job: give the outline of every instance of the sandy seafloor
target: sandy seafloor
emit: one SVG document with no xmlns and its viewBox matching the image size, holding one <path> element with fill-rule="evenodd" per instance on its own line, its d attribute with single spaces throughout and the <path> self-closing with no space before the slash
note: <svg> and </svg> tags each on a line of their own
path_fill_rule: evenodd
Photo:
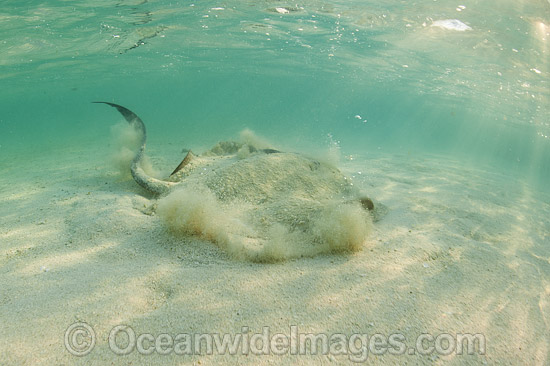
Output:
<svg viewBox="0 0 550 366">
<path fill-rule="evenodd" d="M 406 155 L 367 155 L 342 160 L 340 167 L 374 198 L 388 208 L 387 214 L 374 225 L 374 231 L 362 251 L 351 255 L 325 255 L 273 264 L 257 264 L 234 260 L 210 242 L 171 236 L 157 216 L 147 216 L 135 208 L 143 203 L 145 193 L 131 180 L 121 180 L 109 164 L 105 146 L 92 145 L 58 150 L 53 153 L 1 154 L 2 174 L 0 178 L 0 285 L 0 360 L 2 365 L 107 365 L 186 364 L 215 365 L 312 364 L 317 365 L 350 364 L 346 355 L 142 355 L 137 352 L 118 357 L 108 348 L 108 333 L 115 325 L 129 325 L 138 333 L 239 333 L 244 325 L 259 333 L 265 325 L 273 332 L 290 333 L 289 325 L 297 325 L 300 332 L 404 334 L 410 347 L 421 333 L 482 333 L 486 338 L 486 355 L 369 355 L 366 364 L 401 365 L 548 365 L 550 361 L 550 196 L 532 189 L 519 178 L 476 168 L 443 157 Z M 77 320 L 91 324 L 97 335 L 95 348 L 87 356 L 75 357 L 64 348 L 65 329 Z"/>
</svg>

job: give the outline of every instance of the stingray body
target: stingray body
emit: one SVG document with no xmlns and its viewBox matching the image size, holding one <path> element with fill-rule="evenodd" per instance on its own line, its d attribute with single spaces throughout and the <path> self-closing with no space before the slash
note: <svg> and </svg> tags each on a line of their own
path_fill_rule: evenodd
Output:
<svg viewBox="0 0 550 366">
<path fill-rule="evenodd" d="M 185 234 L 192 234 L 214 242 L 231 253 L 241 257 L 258 261 L 270 261 L 302 256 L 308 256 L 331 251 L 357 251 L 364 242 L 370 226 L 370 217 L 365 211 L 373 209 L 372 201 L 361 195 L 352 182 L 335 167 L 295 153 L 284 152 L 251 143 L 228 141 L 221 142 L 201 155 L 196 155 L 189 151 L 183 160 L 166 180 L 155 179 L 146 174 L 140 165 L 144 155 L 147 134 L 143 121 L 134 113 L 122 106 L 106 102 L 95 102 L 107 104 L 117 109 L 140 134 L 140 145 L 132 160 L 130 168 L 134 180 L 149 192 L 161 196 L 157 211 L 173 231 Z"/>
</svg>

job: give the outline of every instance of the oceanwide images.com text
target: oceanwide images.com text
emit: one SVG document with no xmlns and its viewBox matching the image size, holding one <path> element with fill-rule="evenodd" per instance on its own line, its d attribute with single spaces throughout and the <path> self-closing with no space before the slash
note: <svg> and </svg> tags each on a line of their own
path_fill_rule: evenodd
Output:
<svg viewBox="0 0 550 366">
<path fill-rule="evenodd" d="M 290 326 L 288 333 L 272 332 L 268 326 L 264 326 L 261 332 L 253 333 L 248 326 L 243 326 L 240 333 L 179 333 L 175 334 L 163 333 L 156 334 L 148 333 L 137 333 L 131 326 L 119 325 L 112 328 L 108 337 L 108 346 L 114 354 L 123 356 L 136 352 L 143 355 L 149 355 L 155 353 L 162 355 L 211 355 L 215 354 L 244 355 L 318 355 L 347 356 L 351 362 L 365 362 L 370 354 L 381 356 L 386 354 L 395 355 L 430 355 L 434 354 L 445 356 L 453 354 L 460 355 L 486 354 L 486 340 L 483 334 L 458 334 L 442 333 L 435 335 L 427 333 L 420 334 L 410 345 L 404 334 L 398 333 L 386 335 L 378 333 L 371 334 L 361 333 L 346 334 L 342 333 L 312 333 L 300 332 L 297 325 Z M 65 347 L 74 356 L 84 356 L 90 353 L 96 345 L 96 333 L 88 323 L 78 322 L 68 327 L 65 333 Z"/>
</svg>

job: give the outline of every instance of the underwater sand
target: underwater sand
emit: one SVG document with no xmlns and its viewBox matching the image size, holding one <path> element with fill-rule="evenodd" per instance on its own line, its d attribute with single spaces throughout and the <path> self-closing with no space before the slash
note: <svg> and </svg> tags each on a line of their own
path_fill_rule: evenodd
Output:
<svg viewBox="0 0 550 366">
<path fill-rule="evenodd" d="M 346 355 L 255 356 L 207 355 L 139 355 L 117 356 L 108 348 L 108 333 L 115 325 L 128 324 L 138 333 L 239 333 L 244 325 L 259 333 L 263 326 L 288 334 L 290 325 L 298 325 L 300 332 L 404 334 L 410 341 L 422 333 L 483 333 L 487 343 L 486 355 L 419 356 L 369 355 L 368 364 L 458 365 L 503 364 L 548 365 L 550 337 L 550 260 L 548 249 L 550 226 L 550 196 L 534 191 L 516 179 L 496 172 L 485 172 L 439 156 L 427 158 L 406 155 L 356 156 L 341 163 L 342 170 L 379 202 L 388 207 L 388 213 L 376 223 L 364 250 L 350 255 L 326 255 L 271 264 L 258 264 L 234 260 L 213 244 L 190 237 L 185 239 L 171 235 L 157 216 L 147 216 L 135 208 L 146 202 L 141 189 L 131 180 L 121 181 L 113 168 L 105 164 L 108 152 L 101 146 L 90 145 L 79 150 L 68 148 L 51 154 L 5 154 L 0 157 L 4 172 L 0 178 L 0 282 L 1 286 L 0 309 L 0 357 L 3 365 L 134 364 L 266 365 L 271 364 L 350 364 Z M 83 320 L 94 328 L 98 339 L 92 353 L 76 358 L 65 350 L 63 337 L 68 325 Z"/>
</svg>

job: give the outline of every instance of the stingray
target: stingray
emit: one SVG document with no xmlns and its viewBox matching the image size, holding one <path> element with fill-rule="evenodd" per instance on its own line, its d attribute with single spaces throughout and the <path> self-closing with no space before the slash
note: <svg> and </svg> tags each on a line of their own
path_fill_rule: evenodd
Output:
<svg viewBox="0 0 550 366">
<path fill-rule="evenodd" d="M 153 208 L 174 232 L 186 235 L 194 235 L 213 242 L 235 256 L 257 261 L 272 261 L 296 257 L 317 255 L 321 253 L 358 251 L 363 245 L 370 229 L 371 217 L 367 212 L 374 209 L 374 203 L 354 186 L 353 182 L 336 167 L 298 153 L 280 151 L 262 143 L 253 141 L 223 141 L 201 154 L 194 154 L 190 149 L 181 162 L 165 180 L 157 179 L 147 174 L 140 165 L 144 158 L 147 136 L 145 124 L 135 113 L 122 106 L 107 102 L 93 102 L 106 104 L 117 109 L 131 126 L 140 134 L 139 146 L 130 164 L 131 174 L 136 183 L 152 194 L 160 198 Z"/>
</svg>

